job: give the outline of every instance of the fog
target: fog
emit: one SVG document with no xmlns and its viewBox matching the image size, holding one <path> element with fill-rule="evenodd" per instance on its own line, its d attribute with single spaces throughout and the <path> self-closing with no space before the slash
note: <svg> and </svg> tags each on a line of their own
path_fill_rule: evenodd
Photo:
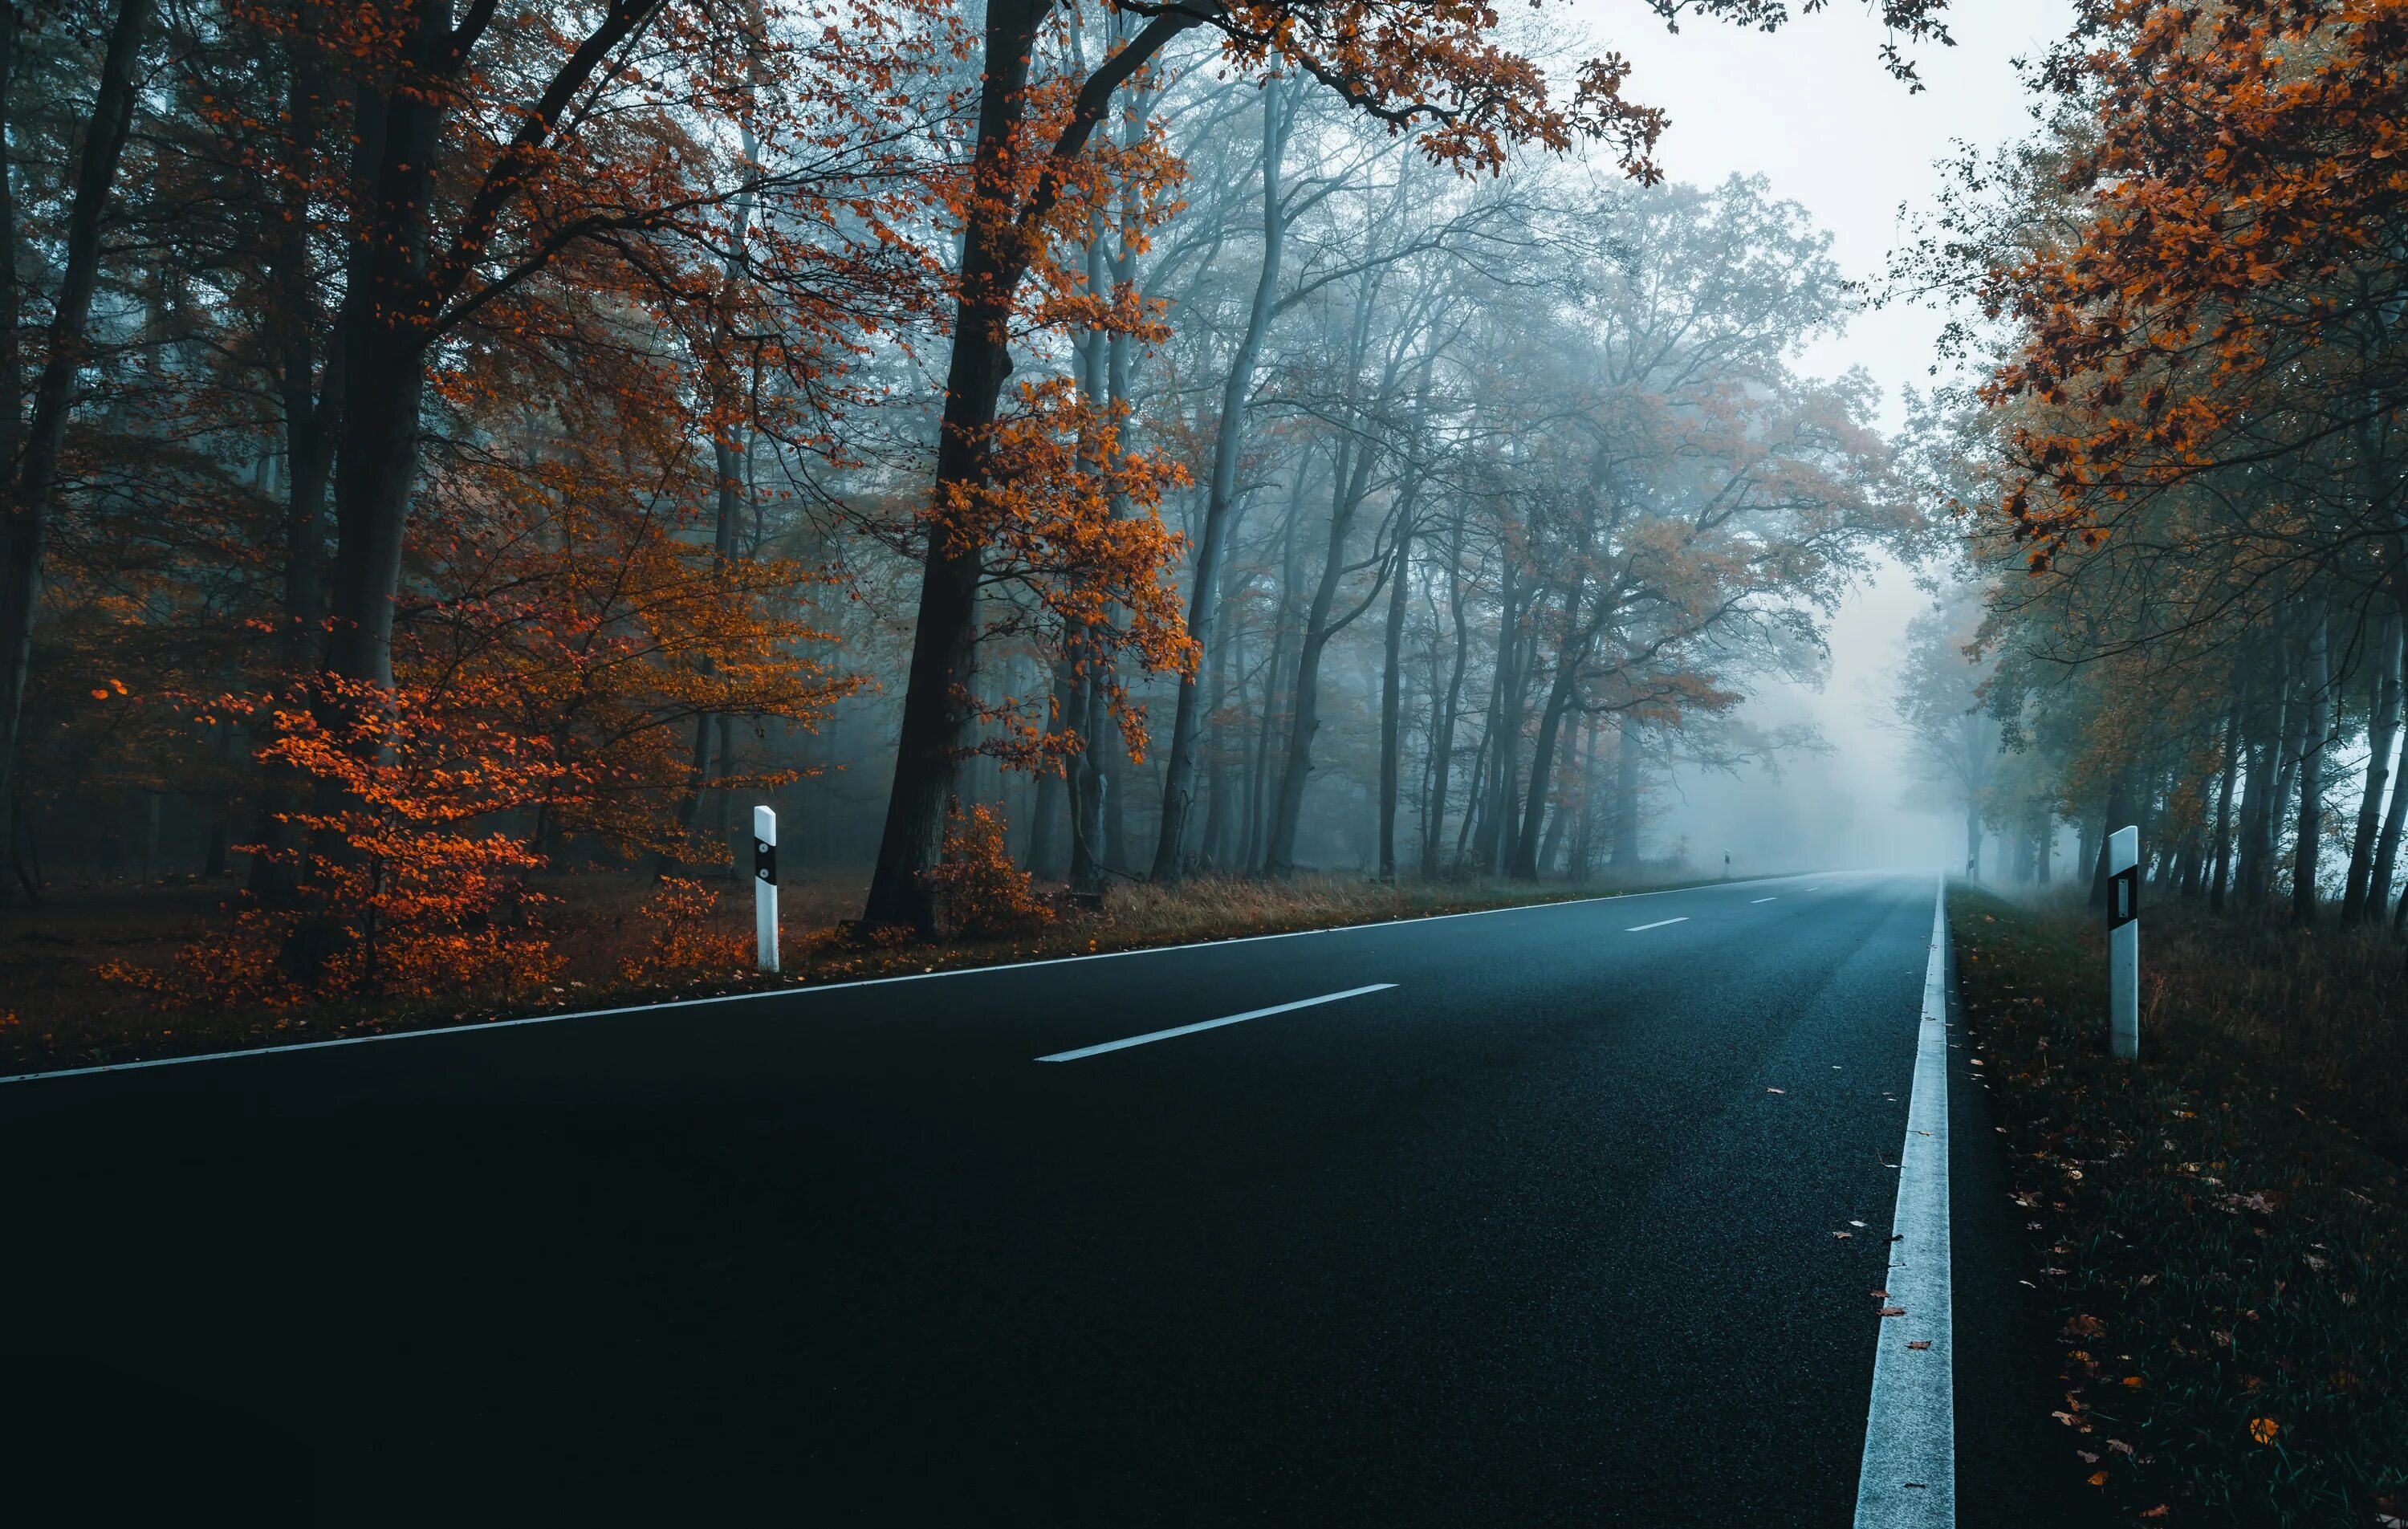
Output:
<svg viewBox="0 0 2408 1529">
<path fill-rule="evenodd" d="M 1954 144 L 1994 149 L 2031 130 L 2032 98 L 2015 61 L 2037 58 L 2071 25 L 2073 7 L 2060 0 L 1971 7 L 1949 19 L 1956 48 L 1918 48 L 1914 60 L 1928 88 L 1911 93 L 1887 76 L 1876 57 L 1884 29 L 1860 7 L 1840 7 L 1814 24 L 1770 35 L 1692 23 L 1675 38 L 1640 19 L 1625 0 L 1589 0 L 1590 22 L 1631 57 L 1649 99 L 1663 103 L 1673 121 L 1665 156 L 1683 179 L 1761 173 L 1779 193 L 1803 202 L 1830 234 L 1841 266 L 1878 297 L 1891 255 L 1929 210 Z M 1913 568 L 1891 562 L 1852 593 L 1829 626 L 1830 675 L 1820 688 L 1778 687 L 1750 705 L 1756 722 L 1813 723 L 1833 751 L 1795 761 L 1782 775 L 1686 775 L 1665 831 L 1757 868 L 1962 867 L 1962 814 L 1910 805 L 1914 783 L 1897 734 L 1880 724 L 1910 622 L 1930 603 Z M 1938 354 L 1944 314 L 1929 304 L 1899 299 L 1858 312 L 1842 334 L 1807 342 L 1799 365 L 1826 375 L 1861 367 L 1880 384 L 1882 422 L 1893 433 L 1906 425 L 1904 393 L 1960 378 Z"/>
<path fill-rule="evenodd" d="M 259 909 L 371 893 L 480 928 L 566 872 L 646 883 L 741 876 L 754 805 L 783 814 L 785 873 L 865 899 L 860 927 L 938 933 L 939 891 L 969 873 L 1090 907 L 1114 887 L 1205 874 L 1597 881 L 1869 865 L 2049 870 L 2120 804 L 2086 747 L 2024 758 L 2024 731 L 2089 725 L 2049 707 L 2045 630 L 2017 637 L 2014 711 L 1989 711 L 1968 645 L 2013 603 L 2002 551 L 1947 511 L 1992 493 L 2002 423 L 1963 392 L 2014 336 L 1943 354 L 1952 311 L 1919 297 L 1985 256 L 1898 264 L 1942 219 L 1982 218 L 1961 167 L 2041 130 L 2022 70 L 2071 20 L 2069 5 L 1979 5 L 1949 17 L 1956 47 L 1903 39 L 1922 89 L 1892 76 L 1867 7 L 1799 17 L 1775 36 L 1596 0 L 1512 15 L 1477 50 L 1390 37 L 1396 69 L 1369 76 L 1299 32 L 1282 64 L 1200 17 L 1154 29 L 1111 7 L 875 7 L 808 36 L 766 15 L 731 58 L 702 28 L 634 74 L 595 73 L 540 155 L 494 138 L 521 80 L 483 77 L 432 111 L 433 166 L 352 127 L 384 87 L 309 40 L 99 7 L 11 119 L 119 164 L 46 151 L 21 164 L 26 249 L 56 341 L 28 414 L 34 536 L 13 544 L 6 887 L 236 880 Z M 2198 835 L 2198 736 L 2169 741 L 2147 799 Z M 204 50 L 199 99 L 136 99 L 135 63 Z M 2356 630 L 2319 640 L 2321 700 L 2364 677 Z M 996 17 L 1018 17 L 1035 90 L 982 59 Z M 2384 732 L 2371 698 L 2333 724 L 2333 759 Z M 1632 73 L 1583 78 L 1578 62 L 1611 48 Z M 624 118 L 665 155 L 586 124 Z M 249 151 L 233 121 L 286 123 Z M 143 130 L 109 140 L 114 100 Z"/>
</svg>

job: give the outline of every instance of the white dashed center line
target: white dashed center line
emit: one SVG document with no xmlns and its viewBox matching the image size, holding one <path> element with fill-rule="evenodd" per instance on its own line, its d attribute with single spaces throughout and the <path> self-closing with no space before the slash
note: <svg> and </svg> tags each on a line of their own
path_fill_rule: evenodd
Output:
<svg viewBox="0 0 2408 1529">
<path fill-rule="evenodd" d="M 1383 982 L 1199 1022 L 1167 1029 L 1035 1058 L 1039 1063 L 1064 1063 L 1296 1010 L 1395 988 L 1398 984 Z"/>
<path fill-rule="evenodd" d="M 1686 917 L 1680 917 L 1628 928 L 1625 931 L 1634 933 L 1660 928 L 1684 922 L 1689 922 Z"/>
</svg>

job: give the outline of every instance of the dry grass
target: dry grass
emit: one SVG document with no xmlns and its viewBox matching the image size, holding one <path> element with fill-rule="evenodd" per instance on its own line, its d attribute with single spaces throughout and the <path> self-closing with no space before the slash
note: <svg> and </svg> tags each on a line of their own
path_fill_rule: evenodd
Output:
<svg viewBox="0 0 2408 1529">
<path fill-rule="evenodd" d="M 2364 1131 L 2393 1158 L 2408 1160 L 2408 972 L 2401 942 L 2381 930 L 2327 930 L 2304 936 L 2281 920 L 2214 918 L 2194 906 L 2158 905 L 2143 922 L 2143 1027 L 2198 1030 L 2241 1049 L 2254 1062 L 2277 1067 L 2320 1105 Z M 2103 954 L 2103 936 L 2089 920 L 2079 924 Z"/>
<path fill-rule="evenodd" d="M 860 907 L 862 883 L 837 881 L 791 885 L 781 890 L 784 976 L 773 979 L 741 968 L 687 968 L 631 981 L 626 968 L 651 952 L 652 933 L 640 912 L 654 889 L 640 877 L 588 876 L 553 879 L 555 942 L 569 962 L 558 983 L 501 1004 L 450 998 L 262 1013 L 218 1010 L 163 1011 L 157 995 L 100 979 L 95 969 L 104 960 L 162 965 L 179 947 L 227 927 L 231 889 L 190 886 L 123 887 L 64 892 L 38 909 L 13 908 L 0 922 L 0 1075 L 487 1021 L 548 1010 L 571 1010 L 1360 923 L 1610 893 L 1612 888 L 1473 881 L 1382 884 L 1353 877 L 1317 876 L 1279 882 L 1206 877 L 1171 891 L 1142 884 L 1114 886 L 1102 913 L 1069 909 L 1011 939 L 862 944 L 845 925 Z M 752 901 L 747 883 L 726 884 L 713 919 L 731 947 L 750 949 Z M 1627 891 L 1680 884 L 1669 876 Z"/>
<path fill-rule="evenodd" d="M 1962 994 L 1984 1072 L 2000 1097 L 2028 1237 L 2029 1279 L 2058 1302 L 2069 1461 L 2124 1516 L 2157 1524 L 2370 1525 L 2408 1512 L 2408 1208 L 2400 1152 L 2403 1031 L 2399 947 L 2378 937 L 2309 936 L 2159 908 L 2143 922 L 2143 1061 L 2133 1066 L 2103 1055 L 2105 940 L 2097 922 L 2078 910 L 2028 908 L 1958 888 L 1950 894 Z"/>
</svg>

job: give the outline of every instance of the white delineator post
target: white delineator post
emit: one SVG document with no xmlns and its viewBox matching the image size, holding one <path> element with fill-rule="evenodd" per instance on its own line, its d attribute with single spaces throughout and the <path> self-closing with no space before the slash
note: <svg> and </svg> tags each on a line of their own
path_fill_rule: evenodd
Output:
<svg viewBox="0 0 2408 1529">
<path fill-rule="evenodd" d="M 2139 1046 L 2139 838 L 2136 825 L 2114 830 L 2109 841 L 2110 899 L 2110 1038 L 2113 1054 L 2119 1059 L 2137 1060 Z"/>
<path fill-rule="evenodd" d="M 770 973 L 780 972 L 778 892 L 776 860 L 777 834 L 776 813 L 767 806 L 756 806 L 753 815 L 753 882 L 756 898 L 756 930 L 759 970 Z"/>
</svg>

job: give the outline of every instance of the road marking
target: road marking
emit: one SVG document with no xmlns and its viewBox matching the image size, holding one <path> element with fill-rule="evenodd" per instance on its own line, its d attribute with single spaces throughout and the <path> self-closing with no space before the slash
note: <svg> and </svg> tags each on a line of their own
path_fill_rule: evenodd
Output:
<svg viewBox="0 0 2408 1529">
<path fill-rule="evenodd" d="M 1245 1022 L 1396 988 L 1396 983 L 1374 984 L 1186 1025 L 1170 1028 L 1036 1058 L 1039 1063 L 1060 1063 L 1073 1061 Z"/>
<path fill-rule="evenodd" d="M 1019 962 L 1008 962 L 827 983 L 799 983 L 745 992 L 593 1009 L 567 1010 L 366 1035 L 0 1076 L 0 1085 L 25 1083 L 510 1029 L 572 1021 L 627 1016 L 652 1010 L 703 1007 L 779 998 L 796 999 L 851 989 L 969 977 L 1031 968 L 1156 955 L 1217 947 L 1346 934 L 1412 924 L 1590 907 L 1604 903 L 1714 890 L 1718 883 L 1702 884 L 1524 904 L 1221 939 L 1210 939 Z M 1791 876 L 1747 878 L 1745 881 L 1799 880 L 1806 872 Z"/>
<path fill-rule="evenodd" d="M 1664 927 L 1684 922 L 1689 922 L 1686 916 L 1627 928 L 1626 932 L 1641 932 Z"/>
<path fill-rule="evenodd" d="M 1937 893 L 1890 1251 L 1890 1268 L 1885 1283 L 1889 1302 L 1904 1308 L 1904 1317 L 1879 1321 L 1867 1436 L 1861 1464 L 1855 1529 L 1951 1529 L 1955 1522 L 1953 1381 L 1946 1054 L 1946 924 L 1944 878 Z"/>
<path fill-rule="evenodd" d="M 1766 897 L 1752 900 L 1752 906 L 1770 902 L 1778 899 L 1774 897 Z"/>
</svg>

